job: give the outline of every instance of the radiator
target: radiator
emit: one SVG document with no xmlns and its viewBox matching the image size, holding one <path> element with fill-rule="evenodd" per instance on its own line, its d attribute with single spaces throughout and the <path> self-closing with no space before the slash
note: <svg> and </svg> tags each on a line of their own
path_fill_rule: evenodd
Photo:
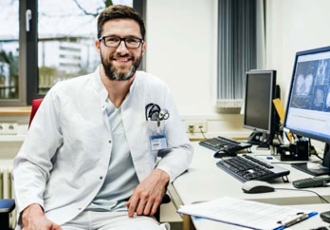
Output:
<svg viewBox="0 0 330 230">
<path fill-rule="evenodd" d="M 12 179 L 12 169 L 9 167 L 7 167 L 1 166 L 0 171 L 0 199 L 6 198 L 14 199 L 14 195 Z M 13 230 L 14 229 L 16 220 L 16 210 L 15 210 L 11 212 L 10 217 L 10 226 Z"/>
<path fill-rule="evenodd" d="M 0 186 L 0 198 L 13 198 L 13 190 L 12 185 L 11 174 L 12 170 L 8 168 L 2 168 L 1 170 L 1 174 L 0 181 L 1 179 Z"/>
</svg>

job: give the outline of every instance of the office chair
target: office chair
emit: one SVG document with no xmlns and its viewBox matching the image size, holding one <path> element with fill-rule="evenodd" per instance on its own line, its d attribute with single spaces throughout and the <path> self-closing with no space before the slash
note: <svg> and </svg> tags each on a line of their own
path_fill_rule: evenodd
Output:
<svg viewBox="0 0 330 230">
<path fill-rule="evenodd" d="M 15 206 L 15 202 L 14 199 L 0 199 L 0 229 L 3 230 L 10 230 L 9 224 L 10 216 L 9 218 L 10 213 L 14 210 Z"/>
<path fill-rule="evenodd" d="M 31 123 L 41 103 L 43 99 L 41 98 L 37 99 L 32 100 L 30 117 L 29 120 L 28 126 L 30 126 Z"/>
<path fill-rule="evenodd" d="M 9 214 L 13 211 L 15 207 L 15 203 L 14 199 L 0 199 L 0 230 L 10 230 L 9 225 Z M 40 99 L 36 99 L 32 100 L 30 117 L 29 120 L 28 127 L 30 127 L 32 121 L 43 99 L 39 98 Z M 165 194 L 163 198 L 161 204 L 168 203 L 172 200 L 171 199 L 168 194 Z M 154 216 L 160 223 L 160 206 Z"/>
</svg>

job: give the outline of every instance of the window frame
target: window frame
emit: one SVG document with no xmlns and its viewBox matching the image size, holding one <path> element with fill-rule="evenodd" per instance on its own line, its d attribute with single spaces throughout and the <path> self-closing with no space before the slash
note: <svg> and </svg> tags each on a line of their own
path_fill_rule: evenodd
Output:
<svg viewBox="0 0 330 230">
<path fill-rule="evenodd" d="M 25 60 L 26 66 L 25 70 L 27 75 L 25 76 L 26 82 L 26 101 L 27 105 L 31 105 L 32 100 L 36 98 L 40 98 L 45 95 L 38 94 L 38 78 L 39 74 L 38 67 L 38 0 L 27 0 L 27 9 L 30 9 L 32 13 L 32 17 L 30 23 L 30 31 L 26 33 L 26 45 Z"/>
<path fill-rule="evenodd" d="M 27 41 L 30 37 L 26 32 L 26 21 L 25 15 L 30 3 L 30 1 L 26 0 L 19 0 L 19 29 L 18 40 L 19 46 L 18 69 L 18 98 L 16 99 L 0 99 L 0 106 L 6 107 L 15 106 L 25 106 L 26 104 L 27 80 L 26 75 L 27 77 L 27 71 L 26 69 L 28 64 L 26 63 L 28 50 Z"/>
</svg>

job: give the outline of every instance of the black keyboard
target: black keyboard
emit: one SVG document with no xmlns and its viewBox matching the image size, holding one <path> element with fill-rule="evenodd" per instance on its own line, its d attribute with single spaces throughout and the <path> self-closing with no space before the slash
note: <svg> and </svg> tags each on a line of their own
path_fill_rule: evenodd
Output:
<svg viewBox="0 0 330 230">
<path fill-rule="evenodd" d="M 241 142 L 220 136 L 209 139 L 206 139 L 199 142 L 200 145 L 215 151 L 222 151 L 230 153 L 234 153 L 243 149 L 244 149 L 248 148 L 252 146 L 250 143 L 242 142 Z"/>
<path fill-rule="evenodd" d="M 290 172 L 289 170 L 279 166 L 270 164 L 255 157 L 247 155 L 243 155 L 237 156 L 222 158 L 218 163 L 217 161 L 217 166 L 236 178 L 243 182 L 251 180 L 255 180 L 268 181 L 272 180 L 276 178 L 287 176 Z"/>
</svg>

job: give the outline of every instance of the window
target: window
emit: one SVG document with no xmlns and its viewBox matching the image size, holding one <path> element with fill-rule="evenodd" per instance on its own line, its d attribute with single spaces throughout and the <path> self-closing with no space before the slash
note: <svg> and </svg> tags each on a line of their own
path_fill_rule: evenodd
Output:
<svg viewBox="0 0 330 230">
<path fill-rule="evenodd" d="M 256 23 L 263 23 L 263 19 L 257 21 L 257 16 L 261 16 L 263 11 L 262 0 L 246 0 L 242 1 L 238 0 L 218 0 L 218 53 L 217 74 L 217 108 L 239 108 L 243 105 L 244 87 L 244 80 L 245 72 L 252 69 L 262 68 L 262 55 L 260 55 L 259 50 L 263 50 L 263 42 L 256 42 L 260 39 L 263 41 L 263 27 Z"/>
<path fill-rule="evenodd" d="M 100 63 L 99 56 L 94 46 L 94 41 L 96 38 L 96 19 L 99 12 L 106 6 L 110 4 L 124 4 L 133 6 L 143 16 L 145 0 L 67 0 L 64 5 L 62 1 L 35 0 L 5 0 L 0 2 L 0 16 L 2 20 L 11 23 L 1 23 L 0 28 L 0 106 L 17 106 L 30 104 L 34 98 L 43 97 L 47 92 L 56 82 L 88 73 L 93 72 L 98 64 Z"/>
<path fill-rule="evenodd" d="M 19 89 L 19 72 L 18 74 L 19 42 L 18 38 L 19 32 L 19 0 L 2 0 L 0 3 L 0 21 L 3 23 L 0 23 L 0 100 L 4 102 L 4 104 L 8 104 L 8 102 L 18 103 L 18 100 L 21 95 L 21 91 Z"/>
</svg>

